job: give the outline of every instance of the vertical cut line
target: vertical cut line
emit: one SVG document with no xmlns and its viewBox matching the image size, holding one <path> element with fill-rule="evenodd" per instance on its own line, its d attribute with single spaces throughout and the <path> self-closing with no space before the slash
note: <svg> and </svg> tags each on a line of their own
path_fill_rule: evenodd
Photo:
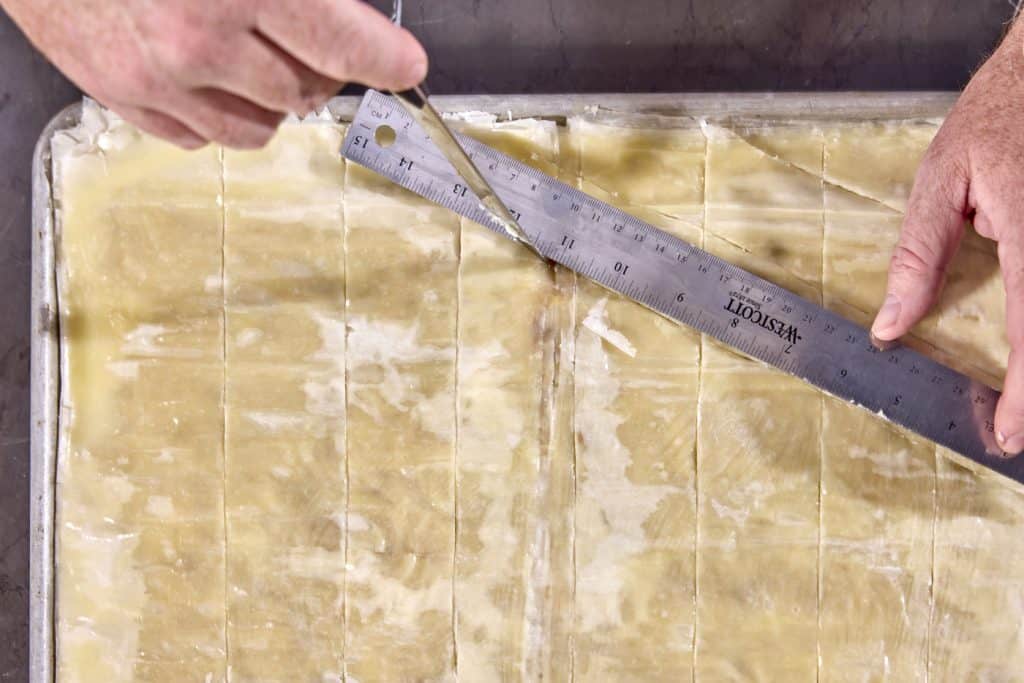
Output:
<svg viewBox="0 0 1024 683">
<path fill-rule="evenodd" d="M 541 322 L 542 376 L 538 416 L 538 453 L 531 503 L 535 517 L 532 528 L 527 527 L 525 580 L 526 586 L 524 604 L 522 661 L 521 670 L 528 680 L 542 680 L 551 662 L 553 613 L 551 609 L 552 591 L 551 552 L 552 548 L 551 525 L 554 521 L 550 503 L 552 464 L 557 451 L 558 403 L 561 388 L 560 384 L 562 341 L 561 335 L 564 319 L 564 300 L 559 283 L 558 265 L 549 262 L 545 267 L 550 289 L 544 300 Z"/>
<path fill-rule="evenodd" d="M 700 463 L 701 459 L 700 438 L 702 418 L 703 367 L 704 345 L 704 336 L 701 332 L 699 338 L 698 351 L 697 384 L 695 437 L 693 454 L 694 472 L 694 543 L 693 566 L 693 630 L 691 646 L 692 654 L 691 677 L 695 683 L 697 678 L 699 611 L 699 579 L 701 536 L 700 531 Z"/>
<path fill-rule="evenodd" d="M 342 256 L 344 272 L 343 278 L 344 302 L 343 308 L 345 349 L 343 376 L 345 411 L 344 455 L 343 460 L 344 477 L 343 528 L 343 562 L 341 611 L 342 625 L 342 681 L 349 681 L 347 666 L 348 662 L 349 628 L 348 582 L 350 537 L 350 495 L 351 483 L 350 460 L 350 431 L 348 423 L 348 410 L 350 391 L 350 366 L 349 341 L 350 329 L 348 324 L 349 316 L 350 271 L 348 260 L 349 251 L 348 246 L 349 220 L 346 191 L 350 181 L 349 174 L 350 163 L 343 159 L 344 169 L 341 205 L 342 213 Z"/>
<path fill-rule="evenodd" d="M 526 678 L 531 680 L 544 678 L 545 640 L 548 654 L 551 648 L 550 630 L 545 634 L 549 611 L 544 588 L 550 585 L 550 572 L 540 575 L 546 563 L 550 567 L 551 546 L 548 522 L 544 515 L 548 512 L 547 495 L 551 472 L 557 405 L 560 341 L 557 337 L 559 329 L 552 326 L 558 323 L 558 288 L 556 264 L 545 264 L 551 290 L 541 312 L 541 388 L 538 409 L 538 444 L 537 463 L 530 507 L 536 518 L 525 529 L 524 543 L 526 548 L 524 567 L 525 591 L 523 610 L 521 670 Z"/>
<path fill-rule="evenodd" d="M 697 381 L 696 412 L 693 456 L 694 474 L 694 542 L 693 565 L 693 630 L 691 644 L 692 659 L 691 668 L 691 680 L 696 683 L 697 675 L 699 608 L 698 594 L 699 588 L 700 524 L 700 432 L 702 414 L 703 366 L 705 334 L 698 332 Z M 705 250 L 708 216 L 708 187 L 710 175 L 710 160 L 709 156 L 710 142 L 703 125 L 701 129 L 704 139 L 704 185 L 702 201 L 702 215 L 700 239 L 700 247 Z"/>
<path fill-rule="evenodd" d="M 578 566 L 577 547 L 579 460 L 580 450 L 577 440 L 576 413 L 578 401 L 576 374 L 577 367 L 576 344 L 577 337 L 578 303 L 577 299 L 579 276 L 573 271 L 572 276 L 572 296 L 569 334 L 573 348 L 572 365 L 571 440 L 572 453 L 571 458 L 572 469 L 571 550 L 570 564 L 571 580 L 571 603 L 569 657 L 569 683 L 574 683 L 576 679 L 576 643 Z M 582 189 L 583 171 L 583 138 L 576 139 L 571 119 L 567 122 L 570 153 L 576 189 Z"/>
<path fill-rule="evenodd" d="M 824 521 L 824 509 L 823 504 L 824 488 L 825 456 L 826 450 L 824 441 L 825 423 L 825 395 L 819 391 L 819 426 L 818 443 L 819 449 L 818 470 L 817 505 L 818 518 L 817 523 L 817 568 L 816 601 L 816 681 L 821 681 L 822 655 L 822 615 L 824 571 L 823 559 L 824 555 L 823 537 Z M 821 153 L 821 175 L 822 211 L 821 215 L 820 302 L 824 308 L 826 302 L 825 264 L 826 248 L 826 229 L 825 186 L 824 182 L 826 158 L 825 139 L 822 134 Z"/>
<path fill-rule="evenodd" d="M 462 277 L 463 262 L 462 253 L 462 243 L 466 220 L 460 218 L 455 236 L 455 247 L 457 263 L 456 276 L 455 350 L 454 361 L 454 418 L 455 422 L 452 467 L 453 525 L 451 596 L 452 663 L 455 680 L 459 681 L 458 652 L 458 607 L 457 594 L 459 523 L 459 470 L 461 442 L 461 381 L 462 311 L 463 294 Z"/>
<path fill-rule="evenodd" d="M 933 451 L 933 491 L 932 498 L 933 506 L 932 511 L 931 556 L 929 582 L 929 610 L 928 623 L 926 631 L 925 674 L 926 683 L 931 680 L 932 664 L 932 648 L 933 630 L 936 602 L 936 588 L 938 549 L 937 537 L 938 532 L 939 496 L 940 479 L 939 470 L 940 457 L 939 446 L 934 446 Z"/>
<path fill-rule="evenodd" d="M 227 202 L 226 183 L 226 160 L 224 147 L 220 147 L 218 156 L 220 177 L 221 237 L 221 274 L 222 372 L 221 411 L 222 425 L 221 443 L 222 451 L 222 511 L 224 567 L 223 576 L 224 628 L 225 670 L 228 683 L 231 679 L 230 641 L 229 576 L 229 527 L 228 504 L 228 436 L 228 326 L 227 303 L 226 250 L 226 206 Z"/>
<path fill-rule="evenodd" d="M 346 209 L 347 161 L 342 155 L 341 187 L 339 189 L 339 217 L 341 224 L 342 253 L 341 257 L 342 279 L 342 321 L 344 333 L 342 367 L 342 427 L 343 431 L 342 444 L 343 449 L 341 467 L 344 477 L 344 488 L 341 537 L 342 551 L 341 620 L 342 633 L 340 647 L 340 667 L 341 683 L 347 680 L 346 664 L 347 656 L 347 586 L 348 564 L 347 558 L 348 544 L 348 437 L 349 433 L 348 416 L 348 306 L 347 221 Z M 341 138 L 345 137 L 345 129 L 343 125 L 340 130 Z"/>
<path fill-rule="evenodd" d="M 570 501 L 572 521 L 570 528 L 570 619 L 568 631 L 569 671 L 569 682 L 573 683 L 575 679 L 575 635 L 576 609 L 576 528 L 575 524 L 577 500 L 577 448 L 575 436 L 576 430 L 576 403 L 575 399 L 576 373 L 576 343 L 577 297 L 578 275 L 570 270 L 571 282 L 571 292 L 567 335 L 571 350 L 571 359 L 572 399 L 569 410 L 570 447 L 572 451 L 570 460 L 571 466 L 572 497 Z"/>
<path fill-rule="evenodd" d="M 816 613 L 816 681 L 821 681 L 822 657 L 822 617 L 824 570 L 823 560 L 824 556 L 823 531 L 824 527 L 823 490 L 824 465 L 825 453 L 824 435 L 825 419 L 825 402 L 826 398 L 823 394 L 819 396 L 820 411 L 819 434 L 819 442 L 818 493 L 817 498 L 818 514 L 817 537 L 817 562 Z"/>
</svg>

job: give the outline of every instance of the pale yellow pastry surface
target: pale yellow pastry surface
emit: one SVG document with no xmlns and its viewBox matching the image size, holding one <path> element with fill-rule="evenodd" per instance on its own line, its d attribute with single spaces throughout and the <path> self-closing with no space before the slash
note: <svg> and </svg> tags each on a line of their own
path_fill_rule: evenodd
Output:
<svg viewBox="0 0 1024 683">
<path fill-rule="evenodd" d="M 1024 681 L 1024 496 L 994 476 L 965 468 L 934 445 L 704 338 L 340 159 L 344 126 L 322 121 L 286 124 L 266 150 L 180 152 L 89 106 L 82 126 L 55 139 L 62 376 L 57 518 L 57 678 L 60 683 L 531 681 Z M 885 272 L 917 165 L 938 124 L 928 121 L 725 124 L 661 117 L 657 126 L 588 114 L 565 122 L 470 117 L 457 125 L 508 154 L 864 324 L 884 297 Z M 969 231 L 939 306 L 915 331 L 911 344 L 996 385 L 1005 368 L 1003 297 L 993 245 Z"/>
</svg>

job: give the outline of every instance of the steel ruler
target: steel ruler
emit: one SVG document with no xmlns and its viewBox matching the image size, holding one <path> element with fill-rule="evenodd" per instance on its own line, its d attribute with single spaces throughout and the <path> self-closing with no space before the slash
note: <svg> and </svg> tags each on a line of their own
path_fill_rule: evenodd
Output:
<svg viewBox="0 0 1024 683">
<path fill-rule="evenodd" d="M 994 439 L 993 419 L 999 392 L 905 346 L 882 352 L 872 345 L 868 330 L 801 297 L 725 261 L 466 136 L 458 136 L 472 159 L 510 210 L 537 250 L 545 257 L 682 324 L 688 325 L 738 350 L 913 431 L 1007 477 L 1024 484 L 1024 458 L 1007 458 Z M 437 204 L 507 237 L 507 231 L 483 208 L 438 149 L 398 102 L 388 95 L 370 90 L 364 98 L 343 142 L 342 156 Z"/>
</svg>

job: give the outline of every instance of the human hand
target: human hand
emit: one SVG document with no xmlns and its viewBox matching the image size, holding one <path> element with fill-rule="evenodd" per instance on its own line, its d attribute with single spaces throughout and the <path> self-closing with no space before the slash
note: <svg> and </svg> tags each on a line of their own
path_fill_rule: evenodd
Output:
<svg viewBox="0 0 1024 683">
<path fill-rule="evenodd" d="M 309 0 L 302 2 L 255 0 L 0 0 L 1 4 L 42 52 L 83 90 L 143 130 L 187 148 L 198 148 L 210 141 L 240 148 L 260 147 L 267 142 L 286 113 L 308 113 L 334 95 L 344 82 L 354 81 L 382 89 L 404 89 L 422 82 L 427 70 L 427 55 L 412 35 L 360 0 Z"/>
<path fill-rule="evenodd" d="M 971 80 L 926 153 L 915 180 L 901 234 L 889 268 L 887 297 L 871 328 L 874 338 L 889 342 L 907 333 L 932 308 L 942 287 L 945 272 L 963 236 L 965 220 L 971 219 L 978 234 L 997 242 L 997 251 L 1006 293 L 1006 319 L 1010 353 L 1002 397 L 995 413 L 996 440 L 1008 454 L 1024 451 L 1024 20 L 1018 20 L 1006 40 Z"/>
</svg>

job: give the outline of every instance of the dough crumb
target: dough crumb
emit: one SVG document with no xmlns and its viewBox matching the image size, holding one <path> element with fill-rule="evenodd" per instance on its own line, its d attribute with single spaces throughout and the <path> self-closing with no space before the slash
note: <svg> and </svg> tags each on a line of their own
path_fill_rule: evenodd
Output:
<svg viewBox="0 0 1024 683">
<path fill-rule="evenodd" d="M 624 334 L 611 328 L 608 321 L 606 309 L 607 298 L 603 298 L 591 308 L 582 325 L 623 353 L 632 358 L 636 357 L 637 353 L 636 349 Z"/>
</svg>

